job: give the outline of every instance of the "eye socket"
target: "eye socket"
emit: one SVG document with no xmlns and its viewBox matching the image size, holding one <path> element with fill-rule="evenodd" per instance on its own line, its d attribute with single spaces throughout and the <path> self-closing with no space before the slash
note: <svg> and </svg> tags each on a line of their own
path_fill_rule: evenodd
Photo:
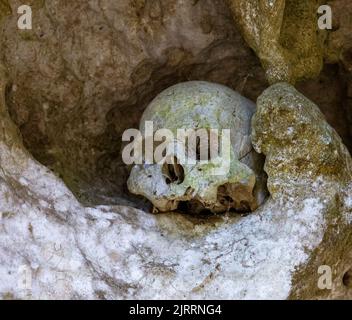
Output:
<svg viewBox="0 0 352 320">
<path fill-rule="evenodd" d="M 178 164 L 178 159 L 174 156 L 171 163 L 169 163 L 165 162 L 162 167 L 162 173 L 164 177 L 167 184 L 175 183 L 180 184 L 184 181 L 185 176 L 184 175 L 184 170 L 182 166 L 183 165 Z"/>
</svg>

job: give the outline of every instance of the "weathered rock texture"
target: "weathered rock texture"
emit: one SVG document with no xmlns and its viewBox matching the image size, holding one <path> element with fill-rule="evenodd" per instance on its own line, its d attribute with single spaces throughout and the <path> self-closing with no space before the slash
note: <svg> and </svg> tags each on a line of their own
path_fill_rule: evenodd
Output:
<svg viewBox="0 0 352 320">
<path fill-rule="evenodd" d="M 269 88 L 260 96 L 257 102 L 257 111 L 253 119 L 252 141 L 256 150 L 266 155 L 265 170 L 269 176 L 268 187 L 270 194 L 274 197 L 282 198 L 286 193 L 291 195 L 295 192 L 307 192 L 314 181 L 321 179 L 342 186 L 352 182 L 352 161 L 349 152 L 334 129 L 328 125 L 323 115 L 317 106 L 289 85 L 284 83 L 280 83 Z M 331 188 L 332 193 L 339 189 L 335 186 Z M 292 191 L 289 186 L 294 187 Z"/>
<path fill-rule="evenodd" d="M 280 83 L 269 88 L 260 96 L 257 102 L 257 111 L 253 119 L 253 143 L 256 150 L 266 155 L 265 169 L 268 174 L 268 188 L 273 198 L 282 201 L 300 202 L 302 198 L 313 197 L 322 203 L 324 208 L 325 234 L 322 242 L 315 250 L 308 265 L 302 268 L 295 276 L 290 297 L 294 299 L 331 298 L 351 298 L 351 254 L 352 172 L 352 158 L 335 130 L 328 125 L 318 107 L 288 84 Z M 318 286 L 318 279 L 314 276 L 322 265 L 331 267 L 333 284 L 331 289 L 323 290 Z"/>
<path fill-rule="evenodd" d="M 60 174 L 73 190 L 90 200 L 101 197 L 97 202 L 107 202 L 107 196 L 116 197 L 116 192 L 120 194 L 128 174 L 120 160 L 121 136 L 125 128 L 137 127 L 143 110 L 150 101 L 164 89 L 181 81 L 192 80 L 207 80 L 225 84 L 251 93 L 253 100 L 265 87 L 264 75 L 258 62 L 233 25 L 231 17 L 224 2 L 219 0 L 191 1 L 170 0 L 158 1 L 112 0 L 94 1 L 78 0 L 73 3 L 64 1 L 33 1 L 33 31 L 17 29 L 17 8 L 21 1 L 10 0 L 13 15 L 2 20 L 4 28 L 2 36 L 1 51 L 10 79 L 7 95 L 10 113 L 22 133 L 26 146 L 37 159 Z"/>
<path fill-rule="evenodd" d="M 352 257 L 351 253 L 352 241 L 351 232 L 352 196 L 352 190 L 351 185 L 343 190 L 339 195 L 338 193 L 331 205 L 329 214 L 327 217 L 328 225 L 322 242 L 314 251 L 307 265 L 303 268 L 294 276 L 293 282 L 293 288 L 290 295 L 290 299 L 352 299 L 352 283 L 351 278 L 352 274 L 351 261 Z M 315 279 L 310 275 L 321 266 L 327 266 L 331 267 L 332 277 L 331 289 L 319 290 Z"/>
<path fill-rule="evenodd" d="M 187 80 L 204 80 L 225 84 L 254 101 L 267 86 L 265 75 L 258 60 L 243 40 L 233 21 L 231 13 L 224 0 L 186 1 L 174 0 L 150 1 L 120 0 L 89 1 L 79 0 L 73 4 L 62 1 L 29 1 L 33 11 L 33 30 L 17 30 L 17 8 L 22 2 L 17 0 L 3 1 L 0 33 L 1 58 L 8 70 L 9 80 L 6 99 L 11 117 L 21 131 L 26 148 L 42 163 L 56 172 L 82 201 L 91 203 L 120 203 L 128 197 L 125 185 L 128 173 L 121 159 L 121 134 L 126 128 L 137 127 L 143 110 L 156 95 L 169 86 Z M 347 80 L 349 73 L 341 75 L 342 67 L 335 66 L 325 70 L 319 79 L 300 85 L 300 90 L 319 105 L 347 144 L 351 141 L 347 114 L 349 107 Z M 337 63 L 342 56 L 348 57 L 348 48 L 351 26 L 348 13 L 352 6 L 344 0 L 336 0 L 333 4 L 334 20 L 338 26 L 330 33 L 327 50 L 334 58 L 330 62 Z M 309 42 L 303 46 L 315 46 Z M 330 92 L 324 96 L 320 92 Z M 117 194 L 121 195 L 117 202 Z"/>
<path fill-rule="evenodd" d="M 299 81 L 317 77 L 322 69 L 323 63 L 323 35 L 319 33 L 317 14 L 319 5 L 324 2 L 320 0 L 303 1 L 289 0 L 228 0 L 229 5 L 234 15 L 234 19 L 241 30 L 244 37 L 250 46 L 257 54 L 261 61 L 263 66 L 266 71 L 266 75 L 270 83 L 274 83 L 282 81 L 293 83 Z"/>
<path fill-rule="evenodd" d="M 137 125 L 143 110 L 154 96 L 170 85 L 186 80 L 205 80 L 226 84 L 254 100 L 267 85 L 264 73 L 232 23 L 232 17 L 224 1 L 182 1 L 178 0 L 146 1 L 27 1 L 33 7 L 34 27 L 32 31 L 17 30 L 17 8 L 22 1 L 1 1 L 1 57 L 9 76 L 0 75 L 0 293 L 2 298 L 279 298 L 350 297 L 351 293 L 351 188 L 348 184 L 350 160 L 336 133 L 328 126 L 312 104 L 287 85 L 270 88 L 259 100 L 259 115 L 272 100 L 275 111 L 288 114 L 290 120 L 302 119 L 292 110 L 287 112 L 288 102 L 300 109 L 307 122 L 306 130 L 296 121 L 292 132 L 298 134 L 296 141 L 278 124 L 286 122 L 283 114 L 278 122 L 264 121 L 261 130 L 254 121 L 257 147 L 266 154 L 270 189 L 274 196 L 253 214 L 243 217 L 226 215 L 208 220 L 199 220 L 178 214 L 154 216 L 127 206 L 84 207 L 69 190 L 63 182 L 47 168 L 53 168 L 82 200 L 92 203 L 125 203 L 120 198 L 128 172 L 119 160 L 120 136 L 125 128 Z M 334 65 L 326 66 L 318 79 L 299 84 L 300 91 L 319 104 L 331 123 L 343 137 L 345 142 L 349 142 L 347 114 L 351 110 L 351 5 L 349 0 L 337 0 L 332 3 L 338 22 L 328 34 L 324 49 L 326 60 Z M 319 290 L 317 269 L 322 263 L 331 266 L 334 273 L 333 290 Z M 304 171 L 309 179 L 300 184 L 301 175 L 293 170 L 303 161 L 313 172 Z M 311 136 L 319 141 L 310 158 Z M 291 169 L 289 174 L 294 180 L 285 179 L 283 172 Z M 341 161 L 341 167 L 333 167 L 331 160 Z M 278 103 L 277 94 L 283 95 L 285 104 Z M 277 127 L 281 135 L 277 137 L 271 126 Z M 278 146 L 287 143 L 282 155 Z M 340 180 L 338 170 L 346 174 Z M 296 106 L 296 101 L 304 103 L 303 107 Z M 279 164 L 275 172 L 273 163 Z"/>
<path fill-rule="evenodd" d="M 243 1 L 239 0 L 227 0 L 234 17 L 234 21 L 241 31 L 248 44 L 257 54 L 266 72 L 266 76 L 271 83 L 283 81 L 294 83 L 298 82 L 299 89 L 321 107 L 329 122 L 335 127 L 347 146 L 351 149 L 351 133 L 352 105 L 351 101 L 352 65 L 352 38 L 351 34 L 352 22 L 350 18 L 352 14 L 352 6 L 349 0 L 337 0 L 326 3 L 320 0 L 308 1 L 300 1 L 282 0 L 278 1 L 260 0 Z M 318 30 L 318 5 L 327 4 L 332 8 L 332 30 Z M 320 74 L 324 62 L 328 64 Z M 300 82 L 307 79 L 311 81 Z"/>
<path fill-rule="evenodd" d="M 61 181 L 46 168 L 34 160 L 24 148 L 18 131 L 10 119 L 5 106 L 5 77 L 1 76 L 0 88 L 1 99 L 0 110 L 0 213 L 0 291 L 2 298 L 12 299 L 16 298 L 107 299 L 136 298 L 229 298 L 268 298 L 285 299 L 290 295 L 292 277 L 296 267 L 303 265 L 308 261 L 311 251 L 317 247 L 330 225 L 327 220 L 333 197 L 345 184 L 332 178 L 334 174 L 330 173 L 310 177 L 314 183 L 302 186 L 280 173 L 288 168 L 293 169 L 291 159 L 284 154 L 282 160 L 286 165 L 278 166 L 276 173 L 281 178 L 277 181 L 286 190 L 300 189 L 289 198 L 271 199 L 256 212 L 246 217 L 224 216 L 207 220 L 196 220 L 180 214 L 164 215 L 153 215 L 127 207 L 117 206 L 83 207 Z M 322 139 L 323 146 L 326 137 L 341 155 L 341 161 L 350 162 L 338 137 L 326 124 L 315 107 L 290 87 L 283 85 L 269 89 L 259 101 L 258 117 L 270 103 L 285 113 L 289 102 L 311 120 L 306 126 L 313 131 L 322 128 L 312 138 Z M 342 202 L 344 209 L 335 212 L 340 230 L 351 222 L 350 211 L 351 198 L 349 193 Z M 256 145 L 266 146 L 277 139 L 269 124 L 264 122 L 261 137 L 254 119 L 256 131 Z M 268 158 L 268 167 L 279 151 L 274 148 L 262 147 Z M 303 144 L 301 150 L 307 162 L 314 162 L 317 167 L 325 167 L 316 157 L 309 158 L 304 152 L 307 145 Z M 326 159 L 334 148 L 321 148 Z M 299 133 L 300 120 L 292 123 L 295 132 Z M 308 280 L 313 283 L 318 276 L 313 270 Z M 287 143 L 295 145 L 294 139 L 289 135 Z M 289 116 L 286 120 L 282 116 L 279 123 L 293 119 Z M 298 136 L 297 145 L 305 138 Z M 281 96 L 284 104 L 277 102 Z M 287 138 L 279 135 L 278 140 Z M 275 172 L 268 170 L 269 176 Z"/>
</svg>

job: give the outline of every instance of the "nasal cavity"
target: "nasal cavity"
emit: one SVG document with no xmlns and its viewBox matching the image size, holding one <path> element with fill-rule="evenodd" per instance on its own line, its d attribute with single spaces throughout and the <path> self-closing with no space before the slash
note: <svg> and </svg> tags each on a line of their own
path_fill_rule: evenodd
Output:
<svg viewBox="0 0 352 320">
<path fill-rule="evenodd" d="M 183 165 L 178 164 L 178 158 L 174 157 L 169 161 L 164 163 L 162 169 L 162 173 L 165 180 L 167 184 L 175 183 L 180 184 L 184 181 L 184 170 L 182 166 Z"/>
</svg>

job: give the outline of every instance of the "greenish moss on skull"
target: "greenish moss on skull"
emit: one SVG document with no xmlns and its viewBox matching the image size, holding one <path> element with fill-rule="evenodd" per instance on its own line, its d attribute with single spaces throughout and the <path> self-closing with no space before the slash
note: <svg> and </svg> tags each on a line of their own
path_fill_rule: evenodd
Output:
<svg viewBox="0 0 352 320">
<path fill-rule="evenodd" d="M 220 213 L 232 210 L 247 212 L 255 210 L 264 200 L 266 196 L 266 186 L 265 175 L 263 171 L 263 159 L 254 150 L 251 143 L 250 128 L 251 117 L 255 111 L 255 107 L 253 103 L 232 90 L 222 85 L 199 81 L 194 81 L 178 84 L 167 89 L 161 93 L 152 101 L 143 114 L 140 124 L 140 132 L 145 132 L 145 124 L 149 121 L 153 122 L 153 130 L 168 129 L 173 135 L 173 145 L 183 145 L 188 150 L 183 141 L 179 140 L 178 129 L 192 129 L 196 130 L 205 129 L 209 132 L 213 129 L 218 130 L 219 135 L 218 140 L 221 145 L 223 130 L 229 130 L 230 136 L 228 170 L 221 172 L 220 168 L 225 164 L 221 148 L 218 156 L 202 161 L 197 156 L 197 152 L 186 155 L 186 159 L 191 156 L 195 158 L 195 163 L 178 163 L 178 154 L 174 147 L 175 153 L 168 153 L 168 157 L 173 157 L 174 163 L 161 163 L 138 165 L 134 165 L 127 183 L 130 192 L 147 198 L 153 205 L 156 211 L 166 212 L 178 209 L 181 203 L 187 205 L 189 213 L 197 213 L 207 210 L 216 213 Z M 208 149 L 213 146 L 208 144 Z"/>
</svg>

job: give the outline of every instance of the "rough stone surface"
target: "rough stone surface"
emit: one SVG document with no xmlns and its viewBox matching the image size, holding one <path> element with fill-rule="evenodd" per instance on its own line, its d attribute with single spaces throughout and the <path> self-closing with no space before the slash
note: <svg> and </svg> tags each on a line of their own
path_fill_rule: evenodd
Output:
<svg viewBox="0 0 352 320">
<path fill-rule="evenodd" d="M 126 128 L 137 127 L 142 113 L 152 98 L 169 86 L 186 80 L 204 80 L 224 84 L 254 101 L 267 86 L 264 73 L 257 58 L 248 47 L 234 24 L 230 11 L 224 0 L 184 1 L 177 0 L 147 1 L 126 0 L 122 1 L 92 1 L 79 0 L 73 5 L 63 1 L 27 1 L 33 8 L 34 27 L 32 31 L 17 30 L 17 8 L 22 2 L 18 0 L 3 0 L 3 5 L 0 34 L 1 58 L 8 70 L 10 80 L 7 90 L 7 101 L 10 115 L 21 131 L 26 148 L 43 164 L 56 172 L 83 202 L 94 204 L 121 203 L 131 203 L 125 184 L 129 172 L 121 162 L 121 135 Z M 344 139 L 345 144 L 351 147 L 350 122 L 347 115 L 351 109 L 347 91 L 350 74 L 340 75 L 348 62 L 351 24 L 349 17 L 352 7 L 348 0 L 335 0 L 332 4 L 336 24 L 327 41 L 326 56 L 335 56 L 328 61 L 335 64 L 341 61 L 341 66 L 334 65 L 333 72 L 324 71 L 318 79 L 300 85 L 300 90 L 321 107 L 328 120 Z M 145 205 L 133 197 L 132 203 L 138 203 L 138 208 Z M 324 96 L 320 92 L 330 92 Z"/>
<path fill-rule="evenodd" d="M 257 54 L 260 59 L 265 70 L 269 82 L 274 83 L 282 81 L 293 83 L 318 76 L 323 66 L 323 44 L 324 36 L 319 32 L 317 14 L 319 5 L 324 3 L 320 0 L 303 1 L 289 0 L 227 0 L 228 3 L 233 13 L 235 21 L 241 30 L 244 37 L 249 45 Z"/>
<path fill-rule="evenodd" d="M 311 253 L 320 244 L 327 226 L 326 213 L 331 201 L 332 190 L 338 190 L 342 183 L 323 175 L 305 189 L 314 188 L 315 193 L 294 193 L 291 200 L 270 199 L 254 213 L 244 217 L 228 215 L 205 220 L 194 219 L 180 214 L 153 215 L 125 206 L 103 206 L 87 208 L 80 204 L 59 178 L 39 163 L 25 150 L 15 126 L 10 119 L 6 110 L 4 100 L 5 83 L 3 76 L 0 85 L 1 100 L 0 109 L 0 169 L 0 292 L 3 299 L 53 298 L 60 299 L 80 298 L 85 299 L 158 298 L 176 299 L 193 298 L 285 299 L 290 295 L 295 268 L 307 263 Z M 307 125 L 313 129 L 325 127 L 333 145 L 343 150 L 335 133 L 325 124 L 322 117 L 316 118 L 309 102 L 301 111 L 307 117 L 311 117 L 312 122 Z M 288 94 L 287 101 L 294 95 L 293 103 L 304 99 L 288 87 L 279 96 Z M 288 188 L 304 188 L 288 178 L 280 181 Z M 343 221 L 339 224 L 340 229 L 351 221 L 350 212 L 346 210 Z M 270 160 L 275 154 L 275 148 L 262 148 Z M 264 147 L 274 138 L 270 135 L 264 134 L 261 142 Z M 259 107 L 267 104 L 265 96 L 260 100 Z M 262 128 L 263 132 L 270 132 L 270 125 Z M 350 205 L 350 199 L 342 202 L 345 207 Z M 321 164 L 314 156 L 310 161 Z M 312 273 L 309 278 L 314 281 L 316 273 Z M 328 153 L 333 151 L 328 148 L 321 151 Z M 278 166 L 277 175 L 284 169 Z M 287 165 L 291 166 L 290 158 L 286 159 Z M 338 217 L 342 215 L 345 211 L 338 211 Z M 269 101 L 274 98 L 269 93 Z M 283 111 L 288 106 L 284 102 Z"/>
<path fill-rule="evenodd" d="M 151 215 L 123 204 L 144 207 L 137 199 L 122 200 L 127 171 L 119 162 L 120 135 L 125 128 L 137 125 L 145 107 L 154 96 L 170 85 L 187 80 L 205 80 L 226 84 L 254 101 L 267 85 L 257 59 L 241 38 L 224 1 L 165 1 L 60 1 L 29 0 L 35 18 L 33 32 L 21 31 L 16 28 L 18 0 L 0 2 L 1 35 L 1 58 L 8 72 L 7 78 L 1 68 L 0 85 L 0 295 L 3 299 L 25 298 L 92 298 L 96 299 L 145 298 L 351 298 L 351 210 L 350 160 L 336 133 L 329 127 L 313 105 L 290 87 L 273 87 L 259 99 L 259 112 L 268 117 L 260 106 L 274 103 L 275 111 L 287 112 L 288 103 L 304 102 L 301 115 L 288 111 L 289 120 L 309 119 L 306 130 L 295 121 L 293 132 L 304 134 L 295 141 L 279 124 L 285 123 L 283 115 L 278 122 L 263 121 L 262 131 L 256 126 L 256 146 L 266 154 L 270 190 L 274 196 L 249 216 L 226 215 L 202 220 L 179 214 Z M 334 14 L 334 29 L 328 33 L 324 47 L 324 55 L 327 63 L 319 78 L 299 84 L 299 90 L 321 107 L 329 121 L 344 139 L 346 144 L 350 143 L 352 92 L 351 60 L 351 2 L 347 0 L 331 1 Z M 323 264 L 333 267 L 333 290 L 319 290 L 317 269 Z M 116 203 L 121 205 L 84 207 L 62 181 L 61 177 L 84 203 Z M 305 171 L 307 179 L 294 171 L 302 159 L 314 171 Z M 310 153 L 310 133 L 319 141 Z M 345 164 L 345 169 L 331 163 L 332 158 Z M 285 96 L 282 108 L 275 93 Z M 271 126 L 276 127 L 281 136 L 277 137 Z M 278 146 L 287 144 L 282 155 Z M 289 171 L 290 181 L 280 170 Z M 306 49 L 316 42 L 303 44 Z M 274 163 L 281 164 L 274 171 Z M 58 177 L 47 168 L 54 169 Z"/>
<path fill-rule="evenodd" d="M 271 195 L 280 198 L 287 193 L 292 195 L 292 192 L 307 192 L 307 186 L 320 179 L 343 185 L 352 181 L 352 161 L 349 153 L 336 132 L 326 121 L 324 116 L 316 105 L 301 94 L 293 87 L 285 83 L 281 83 L 272 86 L 261 95 L 257 102 L 257 111 L 253 119 L 252 143 L 257 151 L 266 155 L 265 170 L 268 175 L 268 188 Z M 286 185 L 286 181 L 292 186 L 296 182 L 298 187 L 291 190 Z"/>
<path fill-rule="evenodd" d="M 9 0 L 13 14 L 2 20 L 1 37 L 2 58 L 8 70 L 10 81 L 7 94 L 7 99 L 11 116 L 21 131 L 25 145 L 39 161 L 58 172 L 81 199 L 96 203 L 112 202 L 117 193 L 121 195 L 128 173 L 120 160 L 121 136 L 125 128 L 137 127 L 144 108 L 162 90 L 181 81 L 194 80 L 206 80 L 224 84 L 241 91 L 250 92 L 253 100 L 265 87 L 264 74 L 255 56 L 251 52 L 232 23 L 232 18 L 224 1 L 207 0 L 203 1 L 159 0 L 140 1 L 132 0 L 117 1 L 113 0 L 94 1 L 78 0 L 73 3 L 65 1 L 31 1 L 34 20 L 33 31 L 17 29 L 17 8 L 22 1 Z"/>
<path fill-rule="evenodd" d="M 352 148 L 352 140 L 350 124 L 347 92 L 348 76 L 343 74 L 341 67 L 337 64 L 326 64 L 319 78 L 301 83 L 296 86 L 298 90 L 319 106 L 320 109 L 324 114 L 328 122 L 338 133 L 343 140 L 344 144 L 348 147 L 351 152 Z"/>
<path fill-rule="evenodd" d="M 328 227 L 321 243 L 313 252 L 308 264 L 295 275 L 293 281 L 293 288 L 290 295 L 290 299 L 352 299 L 352 286 L 351 277 L 352 273 L 351 262 L 352 257 L 351 253 L 352 239 L 351 234 L 352 196 L 352 186 L 350 183 L 340 194 L 336 196 L 330 208 L 330 211 L 327 217 Z M 332 277 L 331 282 L 331 287 L 324 290 L 319 290 L 316 280 L 310 275 L 321 266 L 330 267 Z"/>
<path fill-rule="evenodd" d="M 320 244 L 311 255 L 309 263 L 300 269 L 294 276 L 292 289 L 290 295 L 291 299 L 351 298 L 351 251 L 352 175 L 352 160 L 347 148 L 343 145 L 339 136 L 326 122 L 324 117 L 317 106 L 301 94 L 293 87 L 285 83 L 281 83 L 268 88 L 259 98 L 257 104 L 257 111 L 253 119 L 253 143 L 256 150 L 266 155 L 265 169 L 268 175 L 268 188 L 273 198 L 283 201 L 298 201 L 308 195 L 320 200 L 324 205 L 325 234 Z M 332 287 L 324 290 L 318 287 L 319 276 L 314 276 L 323 265 L 330 268 L 332 275 Z"/>
</svg>

